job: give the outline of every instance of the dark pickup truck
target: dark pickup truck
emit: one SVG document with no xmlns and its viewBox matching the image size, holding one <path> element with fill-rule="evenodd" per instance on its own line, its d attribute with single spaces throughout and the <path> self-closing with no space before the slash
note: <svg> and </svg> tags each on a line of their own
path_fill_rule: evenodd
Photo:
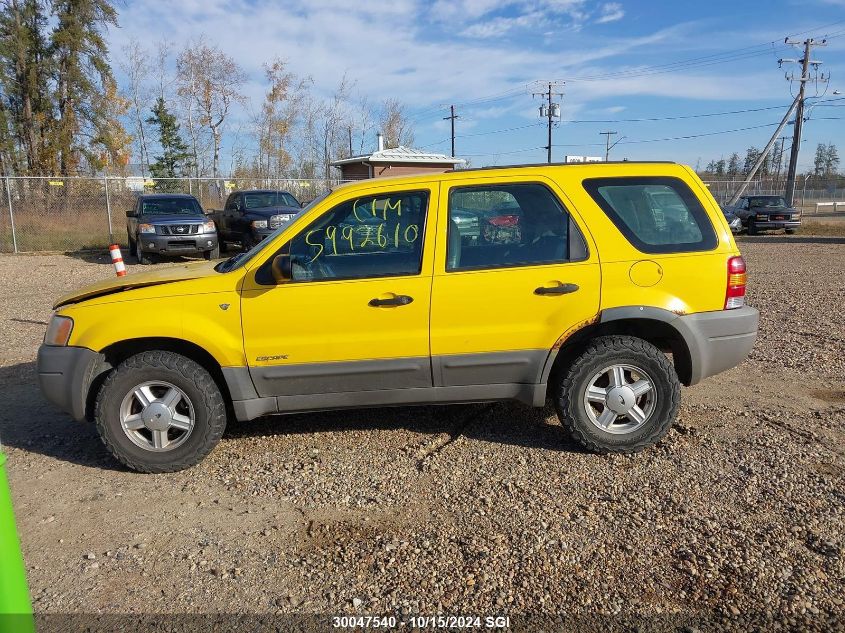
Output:
<svg viewBox="0 0 845 633">
<path fill-rule="evenodd" d="M 787 206 L 785 199 L 781 196 L 775 195 L 752 195 L 739 198 L 736 206 L 723 208 L 738 217 L 749 235 L 755 235 L 764 230 L 771 230 L 784 229 L 786 233 L 793 233 L 801 226 L 800 213 L 797 209 Z"/>
<path fill-rule="evenodd" d="M 144 194 L 138 196 L 132 209 L 127 212 L 127 233 L 130 250 L 140 264 L 149 264 L 153 255 L 182 255 L 201 254 L 208 260 L 219 258 L 219 244 L 215 225 L 212 219 L 207 217 L 198 201 L 193 196 L 185 194 Z"/>
<path fill-rule="evenodd" d="M 211 218 L 215 221 L 221 242 L 239 242 L 244 249 L 248 249 L 264 239 L 279 227 L 293 219 L 301 210 L 300 202 L 289 192 L 272 190 L 242 190 L 229 194 L 223 211 L 211 211 Z"/>
</svg>

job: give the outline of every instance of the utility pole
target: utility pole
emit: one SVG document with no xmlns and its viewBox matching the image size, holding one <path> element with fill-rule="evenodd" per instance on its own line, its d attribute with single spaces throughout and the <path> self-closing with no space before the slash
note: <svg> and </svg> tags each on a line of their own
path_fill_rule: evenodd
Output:
<svg viewBox="0 0 845 633">
<path fill-rule="evenodd" d="M 796 172 L 802 133 L 804 114 L 805 90 L 807 82 L 811 80 L 809 72 L 811 65 L 816 71 L 822 62 L 811 60 L 811 52 L 814 46 L 826 46 L 826 40 L 816 41 L 809 37 L 803 42 L 804 50 L 803 58 L 799 60 L 779 60 L 779 64 L 788 63 L 800 63 L 802 68 L 801 77 L 797 80 L 800 86 L 798 92 L 794 131 L 786 182 L 785 197 L 787 205 L 792 206 L 794 201 Z M 786 37 L 785 44 L 797 45 L 803 43 L 796 41 L 791 41 Z M 795 77 L 787 76 L 790 81 L 795 81 Z M 823 75 L 822 81 L 826 80 Z"/>
<path fill-rule="evenodd" d="M 443 120 L 450 120 L 451 124 L 451 156 L 455 158 L 455 120 L 461 117 L 455 114 L 455 106 L 451 104 L 450 109 L 450 116 L 446 117 L 443 117 Z"/>
<path fill-rule="evenodd" d="M 606 136 L 606 145 L 605 162 L 609 162 L 609 154 L 611 149 L 623 139 L 625 138 L 624 136 L 619 138 L 611 145 L 610 140 L 611 135 L 615 135 L 619 133 L 615 131 L 605 131 L 598 134 Z"/>
<path fill-rule="evenodd" d="M 547 150 L 547 162 L 552 163 L 552 151 L 553 147 L 552 138 L 552 130 L 556 118 L 560 118 L 560 104 L 552 102 L 553 96 L 558 96 L 562 98 L 564 96 L 562 92 L 552 92 L 557 85 L 555 82 L 549 82 L 547 92 L 539 93 L 532 93 L 533 97 L 539 96 L 547 98 L 547 104 L 540 106 L 540 118 L 547 118 L 548 134 L 548 143 L 545 147 Z"/>
</svg>

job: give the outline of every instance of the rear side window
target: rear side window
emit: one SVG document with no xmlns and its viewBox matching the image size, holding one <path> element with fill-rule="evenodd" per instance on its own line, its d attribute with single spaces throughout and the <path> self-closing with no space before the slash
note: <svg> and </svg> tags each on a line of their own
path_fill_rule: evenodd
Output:
<svg viewBox="0 0 845 633">
<path fill-rule="evenodd" d="M 543 185 L 535 183 L 520 184 L 504 184 L 453 188 L 449 197 L 449 222 L 446 270 L 452 271 L 552 264 L 587 259 L 586 245 L 578 229 L 554 194 Z"/>
<path fill-rule="evenodd" d="M 717 245 L 717 237 L 707 214 L 696 196 L 684 182 L 677 178 L 665 177 L 621 177 L 611 178 L 586 179 L 583 184 L 589 194 L 631 244 L 641 251 L 647 253 L 674 253 L 712 250 Z"/>
</svg>

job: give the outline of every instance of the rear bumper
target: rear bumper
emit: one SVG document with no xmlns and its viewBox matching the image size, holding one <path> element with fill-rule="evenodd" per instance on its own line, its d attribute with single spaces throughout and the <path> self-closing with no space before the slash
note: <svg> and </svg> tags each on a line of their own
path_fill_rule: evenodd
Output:
<svg viewBox="0 0 845 633">
<path fill-rule="evenodd" d="M 105 369 L 103 356 L 95 351 L 82 347 L 61 347 L 41 345 L 38 352 L 37 363 L 37 370 L 40 389 L 46 398 L 78 421 L 86 420 L 86 407 L 89 388 L 95 376 L 99 374 L 99 369 Z"/>
<path fill-rule="evenodd" d="M 184 236 L 143 234 L 138 236 L 138 242 L 142 252 L 149 253 L 174 254 L 197 253 L 213 250 L 218 245 L 218 237 L 216 233 L 189 235 Z"/>
<path fill-rule="evenodd" d="M 695 384 L 703 379 L 731 368 L 741 363 L 747 356 L 756 341 L 758 328 L 759 314 L 757 310 L 748 306 L 737 309 L 698 313 L 680 317 L 672 322 L 684 338 L 689 349 L 691 362 L 691 374 L 689 384 Z"/>
</svg>

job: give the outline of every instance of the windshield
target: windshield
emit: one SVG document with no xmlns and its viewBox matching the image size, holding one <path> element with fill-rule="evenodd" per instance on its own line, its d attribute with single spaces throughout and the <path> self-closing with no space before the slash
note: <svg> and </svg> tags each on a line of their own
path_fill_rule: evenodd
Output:
<svg viewBox="0 0 845 633">
<path fill-rule="evenodd" d="M 290 193 L 282 191 L 273 192 L 272 190 L 267 192 L 262 192 L 248 193 L 244 194 L 244 203 L 246 209 L 255 209 L 279 206 L 283 206 L 300 207 L 299 203 Z"/>
<path fill-rule="evenodd" d="M 782 208 L 787 206 L 783 197 L 765 197 L 761 198 L 750 198 L 750 208 Z"/>
<path fill-rule="evenodd" d="M 142 201 L 141 215 L 203 215 L 203 212 L 198 202 L 193 198 L 158 198 L 146 199 Z"/>
<path fill-rule="evenodd" d="M 252 260 L 257 254 L 263 250 L 267 243 L 271 241 L 282 231 L 286 229 L 289 223 L 285 222 L 263 240 L 255 245 L 249 250 L 234 256 L 215 266 L 216 272 L 225 273 L 242 267 Z M 306 205 L 301 212 L 306 212 L 326 198 L 332 192 L 328 192 L 319 196 Z"/>
</svg>

